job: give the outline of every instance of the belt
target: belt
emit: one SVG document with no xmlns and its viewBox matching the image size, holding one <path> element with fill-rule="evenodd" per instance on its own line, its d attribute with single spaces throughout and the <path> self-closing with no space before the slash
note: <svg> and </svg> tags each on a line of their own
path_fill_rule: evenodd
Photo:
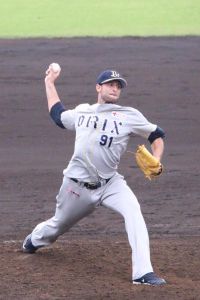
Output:
<svg viewBox="0 0 200 300">
<path fill-rule="evenodd" d="M 80 181 L 75 178 L 70 178 L 71 180 L 82 185 L 88 189 L 93 190 L 99 188 L 105 184 L 109 182 L 108 181 L 112 178 L 106 179 L 102 182 L 93 183 L 83 182 Z"/>
</svg>

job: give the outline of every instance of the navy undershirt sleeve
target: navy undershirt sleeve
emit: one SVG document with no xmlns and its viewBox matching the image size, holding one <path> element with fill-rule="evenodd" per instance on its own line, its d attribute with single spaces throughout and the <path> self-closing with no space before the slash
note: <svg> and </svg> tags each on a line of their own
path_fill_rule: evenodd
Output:
<svg viewBox="0 0 200 300">
<path fill-rule="evenodd" d="M 65 129 L 65 128 L 61 120 L 61 113 L 65 111 L 66 110 L 65 108 L 61 102 L 57 102 L 57 103 L 53 105 L 50 111 L 50 115 L 53 120 L 56 124 L 57 125 L 62 128 Z"/>
<path fill-rule="evenodd" d="M 165 133 L 162 128 L 158 127 L 157 127 L 155 131 L 154 131 L 149 135 L 148 139 L 151 144 L 158 138 L 163 138 L 165 137 Z"/>
</svg>

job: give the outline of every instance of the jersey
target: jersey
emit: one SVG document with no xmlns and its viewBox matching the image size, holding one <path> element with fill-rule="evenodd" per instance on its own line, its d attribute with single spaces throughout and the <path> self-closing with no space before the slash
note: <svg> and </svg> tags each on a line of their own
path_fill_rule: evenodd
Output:
<svg viewBox="0 0 200 300">
<path fill-rule="evenodd" d="M 74 153 L 67 167 L 63 173 L 68 177 L 75 178 L 82 181 L 91 182 L 98 182 L 101 178 L 106 179 L 111 178 L 117 171 L 121 156 L 125 152 L 131 134 L 142 136 L 147 139 L 152 132 L 156 130 L 157 125 L 151 123 L 136 109 L 130 107 L 126 107 L 114 104 L 99 104 L 97 103 L 92 105 L 86 104 L 82 104 L 76 107 L 75 109 L 62 112 L 61 117 L 61 121 L 64 127 L 71 130 L 75 130 L 76 132 Z"/>
</svg>

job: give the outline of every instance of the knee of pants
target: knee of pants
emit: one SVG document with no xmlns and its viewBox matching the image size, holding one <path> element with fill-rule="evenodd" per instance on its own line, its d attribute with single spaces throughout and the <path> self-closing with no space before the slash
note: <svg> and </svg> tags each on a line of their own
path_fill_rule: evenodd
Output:
<svg viewBox="0 0 200 300">
<path fill-rule="evenodd" d="M 124 210 L 125 214 L 132 216 L 134 215 L 141 214 L 141 208 L 139 202 L 134 200 L 134 202 L 131 198 L 131 201 L 127 201 L 125 205 Z"/>
<path fill-rule="evenodd" d="M 55 219 L 55 217 L 53 217 L 53 218 L 41 223 L 37 225 L 33 232 L 35 236 L 39 240 L 47 240 L 51 242 L 55 241 L 57 237 L 63 233 L 70 227 L 68 223 L 67 226 L 64 221 Z"/>
</svg>

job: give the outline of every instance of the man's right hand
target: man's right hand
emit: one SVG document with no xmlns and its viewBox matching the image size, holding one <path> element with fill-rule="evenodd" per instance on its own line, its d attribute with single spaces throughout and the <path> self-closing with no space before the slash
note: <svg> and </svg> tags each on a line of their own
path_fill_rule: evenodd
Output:
<svg viewBox="0 0 200 300">
<path fill-rule="evenodd" d="M 46 71 L 45 83 L 47 81 L 53 83 L 54 83 L 57 78 L 59 77 L 61 70 L 61 69 L 55 72 L 53 69 L 52 65 L 51 63 Z"/>
</svg>

